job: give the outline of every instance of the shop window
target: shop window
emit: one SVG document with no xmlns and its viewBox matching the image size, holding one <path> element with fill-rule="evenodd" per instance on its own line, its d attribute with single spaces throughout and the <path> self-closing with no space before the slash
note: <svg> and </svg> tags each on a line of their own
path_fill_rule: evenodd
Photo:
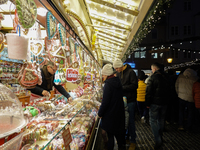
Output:
<svg viewBox="0 0 200 150">
<path fill-rule="evenodd" d="M 191 35 L 191 26 L 184 26 L 184 35 Z"/>
<path fill-rule="evenodd" d="M 184 3 L 184 11 L 190 11 L 191 9 L 191 1 L 189 0 L 185 0 Z"/>
<path fill-rule="evenodd" d="M 139 58 L 146 58 L 146 51 L 142 51 L 141 53 L 140 51 L 140 55 L 141 57 Z"/>
<path fill-rule="evenodd" d="M 171 53 L 171 57 L 174 58 L 174 50 L 172 50 Z"/>
<path fill-rule="evenodd" d="M 188 58 L 191 58 L 191 52 L 189 51 L 186 53 L 188 54 Z"/>
<path fill-rule="evenodd" d="M 174 36 L 179 34 L 178 31 L 178 26 L 172 26 L 171 29 L 171 35 Z"/>
<path fill-rule="evenodd" d="M 187 58 L 187 52 L 183 52 L 184 54 L 184 58 Z"/>
<path fill-rule="evenodd" d="M 134 55 L 135 58 L 140 58 L 140 52 L 136 52 L 134 53 L 135 57 Z"/>
<path fill-rule="evenodd" d="M 176 51 L 173 53 L 175 53 L 175 57 L 173 58 L 178 58 L 178 50 L 174 50 Z"/>
<path fill-rule="evenodd" d="M 155 59 L 158 58 L 158 54 L 156 53 L 151 53 L 151 58 Z"/>
<path fill-rule="evenodd" d="M 157 39 L 157 29 L 153 29 L 152 32 L 152 39 Z"/>
</svg>

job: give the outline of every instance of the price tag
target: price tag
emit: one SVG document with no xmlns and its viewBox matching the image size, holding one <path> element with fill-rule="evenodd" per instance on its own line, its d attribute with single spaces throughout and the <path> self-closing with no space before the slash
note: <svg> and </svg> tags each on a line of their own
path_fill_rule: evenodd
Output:
<svg viewBox="0 0 200 150">
<path fill-rule="evenodd" d="M 69 67 L 66 71 L 66 78 L 68 82 L 76 82 L 78 78 L 78 71 L 74 69 L 70 68 Z"/>
<path fill-rule="evenodd" d="M 68 148 L 70 143 L 71 143 L 72 139 L 71 134 L 69 128 L 65 129 L 62 133 L 62 136 L 64 141 L 64 145 L 66 149 Z"/>
<path fill-rule="evenodd" d="M 88 72 L 86 75 L 86 79 L 87 81 L 91 81 L 91 73 Z"/>
</svg>

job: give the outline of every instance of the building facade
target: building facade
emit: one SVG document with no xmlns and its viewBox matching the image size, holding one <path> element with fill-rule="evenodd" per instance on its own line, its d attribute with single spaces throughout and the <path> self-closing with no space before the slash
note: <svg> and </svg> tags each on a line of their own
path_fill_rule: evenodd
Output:
<svg viewBox="0 0 200 150">
<path fill-rule="evenodd" d="M 166 15 L 162 17 L 160 21 L 155 27 L 142 41 L 139 48 L 136 49 L 132 55 L 130 55 L 126 62 L 133 63 L 135 64 L 135 68 L 133 68 L 137 73 L 142 70 L 149 74 L 150 71 L 150 67 L 152 63 L 157 62 L 164 64 L 164 66 L 168 66 L 172 65 L 177 64 L 177 66 L 182 63 L 189 62 L 196 59 L 200 59 L 200 10 L 199 8 L 200 4 L 200 0 L 175 0 L 172 7 L 166 11 Z M 167 61 L 168 57 L 173 59 L 172 63 L 169 64 Z M 176 68 L 179 69 L 181 68 Z"/>
</svg>

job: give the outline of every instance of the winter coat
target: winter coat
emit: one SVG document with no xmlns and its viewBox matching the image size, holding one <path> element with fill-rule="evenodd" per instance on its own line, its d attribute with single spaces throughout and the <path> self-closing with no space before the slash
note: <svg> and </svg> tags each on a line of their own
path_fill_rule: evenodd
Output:
<svg viewBox="0 0 200 150">
<path fill-rule="evenodd" d="M 145 102 L 146 88 L 146 83 L 145 85 L 144 81 L 140 80 L 138 83 L 137 96 L 137 101 L 141 102 Z"/>
<path fill-rule="evenodd" d="M 195 107 L 199 109 L 200 109 L 200 78 L 198 81 L 193 84 L 192 95 L 193 93 L 193 98 L 195 103 Z"/>
<path fill-rule="evenodd" d="M 136 101 L 137 93 L 138 84 L 138 80 L 136 75 L 134 71 L 132 70 L 130 65 L 126 64 L 126 69 L 116 75 L 120 76 L 119 77 L 121 81 L 123 90 L 123 96 L 126 96 L 127 98 L 127 103 L 134 102 Z"/>
<path fill-rule="evenodd" d="M 43 90 L 49 91 L 49 93 L 52 89 L 52 86 L 51 89 L 47 89 L 47 79 L 46 81 L 45 76 L 43 71 L 41 68 L 42 83 L 41 85 L 36 85 L 36 87 L 32 89 L 28 89 L 34 94 L 38 94 L 37 95 L 43 96 L 42 94 Z M 63 85 L 57 85 L 54 83 L 55 73 L 54 76 L 52 83 L 53 81 L 53 86 L 63 95 L 67 98 L 71 97 L 70 96 L 68 92 L 61 86 Z"/>
<path fill-rule="evenodd" d="M 101 105 L 98 112 L 98 116 L 101 117 L 102 117 L 101 127 L 106 131 L 114 134 L 119 133 L 123 134 L 125 129 L 125 114 L 123 98 L 122 90 L 122 86 L 119 78 L 117 77 L 111 77 L 113 78 L 106 79 L 103 91 L 103 97 Z"/>
<path fill-rule="evenodd" d="M 145 99 L 146 106 L 150 106 L 151 104 L 162 105 L 167 105 L 170 97 L 170 87 L 169 80 L 165 73 L 163 71 L 159 70 L 158 70 L 154 72 L 154 73 L 149 80 L 147 84 L 146 90 L 146 94 Z"/>
<path fill-rule="evenodd" d="M 180 74 L 176 81 L 175 86 L 178 97 L 182 99 L 183 100 L 190 102 L 194 102 L 192 94 L 192 89 L 194 82 L 196 82 L 198 79 L 197 73 L 192 69 L 189 68 L 187 69 L 182 73 L 184 74 Z"/>
</svg>

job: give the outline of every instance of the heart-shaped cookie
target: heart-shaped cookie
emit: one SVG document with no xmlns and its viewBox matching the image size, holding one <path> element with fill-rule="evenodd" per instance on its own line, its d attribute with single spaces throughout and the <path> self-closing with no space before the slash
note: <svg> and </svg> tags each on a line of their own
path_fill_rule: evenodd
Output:
<svg viewBox="0 0 200 150">
<path fill-rule="evenodd" d="M 44 47 L 42 43 L 42 42 L 37 41 L 35 42 L 30 42 L 30 49 L 32 54 L 33 52 L 33 55 L 38 56 L 43 52 L 44 48 Z"/>
<path fill-rule="evenodd" d="M 63 28 L 62 24 L 59 23 L 58 26 L 59 35 L 61 44 L 63 47 L 66 43 L 66 31 L 64 27 Z"/>
<path fill-rule="evenodd" d="M 51 12 L 47 12 L 46 18 L 47 32 L 48 39 L 49 39 L 53 38 L 56 33 L 56 27 L 57 23 L 56 19 L 52 14 Z"/>
<path fill-rule="evenodd" d="M 34 1 L 35 0 L 16 0 L 15 3 L 16 1 L 16 6 L 18 17 L 19 17 L 19 21 L 23 28 L 28 29 L 26 28 L 31 28 L 34 24 L 36 20 L 37 16 L 37 7 Z"/>
</svg>

